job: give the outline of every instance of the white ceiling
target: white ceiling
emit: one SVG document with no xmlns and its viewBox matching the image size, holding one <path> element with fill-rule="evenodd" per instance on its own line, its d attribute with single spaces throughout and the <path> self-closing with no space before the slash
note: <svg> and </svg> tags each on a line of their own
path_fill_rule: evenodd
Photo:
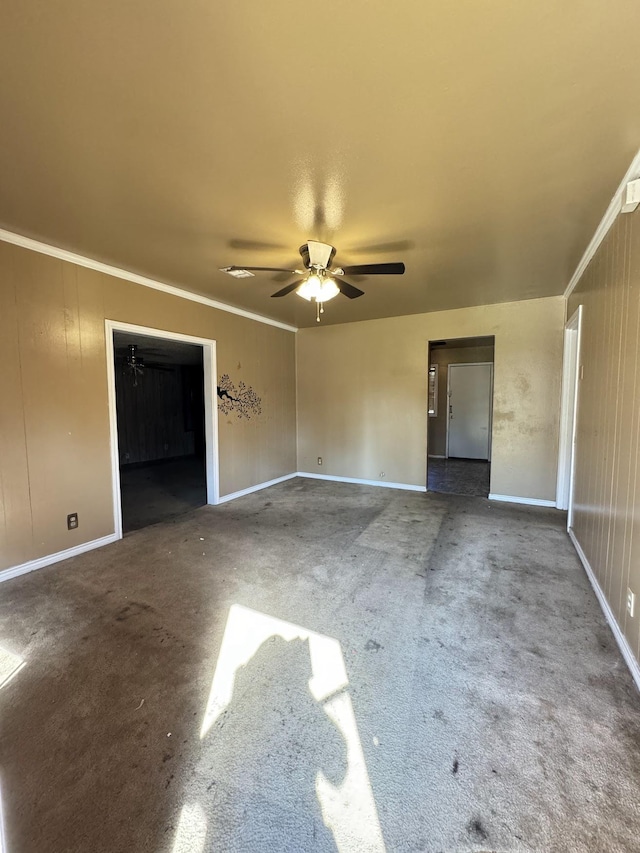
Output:
<svg viewBox="0 0 640 853">
<path fill-rule="evenodd" d="M 315 309 L 295 295 L 269 299 L 283 283 L 268 275 L 237 281 L 218 271 L 225 265 L 299 266 L 297 247 L 311 237 L 335 244 L 339 264 L 404 260 L 406 276 L 356 280 L 367 295 L 354 301 L 338 297 L 327 305 L 323 324 L 558 294 L 564 290 L 616 188 L 640 144 L 640 54 L 631 35 L 640 32 L 640 4 L 637 0 L 558 2 L 371 0 L 257 3 L 246 0 L 117 0 L 113 2 L 6 0 L 0 30 L 0 225 L 7 229 L 298 326 L 315 324 Z"/>
</svg>

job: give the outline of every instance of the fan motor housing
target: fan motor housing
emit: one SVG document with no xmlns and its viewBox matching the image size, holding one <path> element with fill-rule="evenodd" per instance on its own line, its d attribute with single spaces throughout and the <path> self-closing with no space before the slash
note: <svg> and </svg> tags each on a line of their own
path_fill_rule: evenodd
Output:
<svg viewBox="0 0 640 853">
<path fill-rule="evenodd" d="M 315 241 L 310 241 L 300 246 L 299 251 L 306 269 L 310 269 L 312 266 L 327 269 L 331 263 L 337 250 L 332 246 Z"/>
</svg>

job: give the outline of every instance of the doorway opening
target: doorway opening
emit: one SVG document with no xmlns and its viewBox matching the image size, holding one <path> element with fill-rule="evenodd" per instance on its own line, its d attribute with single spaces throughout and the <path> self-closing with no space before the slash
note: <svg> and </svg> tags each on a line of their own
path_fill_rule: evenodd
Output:
<svg viewBox="0 0 640 853">
<path fill-rule="evenodd" d="M 114 512 L 116 531 L 119 535 L 175 517 L 206 503 L 217 503 L 217 477 L 213 464 L 215 456 L 214 410 L 215 400 L 211 390 L 215 369 L 214 342 L 144 328 L 108 322 L 107 335 L 110 376 L 110 399 L 112 442 L 112 464 L 114 472 Z"/>
<path fill-rule="evenodd" d="M 431 491 L 483 497 L 488 497 L 490 489 L 491 443 L 493 396 L 493 375 L 495 340 L 493 336 L 485 336 L 433 341 L 429 341 L 428 380 L 427 490 Z"/>
<path fill-rule="evenodd" d="M 568 511 L 567 528 L 571 530 L 573 523 L 573 502 L 575 467 L 575 456 L 577 433 L 577 418 L 579 394 L 580 370 L 579 372 L 582 307 L 581 305 L 565 325 L 564 338 L 563 373 L 558 470 L 556 508 Z"/>
</svg>

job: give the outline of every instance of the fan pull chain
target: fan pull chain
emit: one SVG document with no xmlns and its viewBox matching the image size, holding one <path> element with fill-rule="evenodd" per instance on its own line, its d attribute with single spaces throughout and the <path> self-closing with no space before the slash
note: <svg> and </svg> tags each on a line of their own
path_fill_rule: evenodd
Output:
<svg viewBox="0 0 640 853">
<path fill-rule="evenodd" d="M 316 301 L 316 322 L 320 323 L 320 303 Z"/>
</svg>

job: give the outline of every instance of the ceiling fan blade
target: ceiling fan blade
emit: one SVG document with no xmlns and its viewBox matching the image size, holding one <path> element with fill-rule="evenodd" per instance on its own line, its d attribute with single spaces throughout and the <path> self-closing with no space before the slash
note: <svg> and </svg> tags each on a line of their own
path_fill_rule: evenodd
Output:
<svg viewBox="0 0 640 853">
<path fill-rule="evenodd" d="M 342 267 L 344 274 L 351 275 L 375 275 L 379 274 L 402 275 L 405 271 L 405 265 L 401 262 L 396 263 L 389 263 L 367 264 L 355 265 Z"/>
<path fill-rule="evenodd" d="M 288 271 L 283 271 L 270 276 L 270 280 L 276 283 L 283 283 L 290 280 L 292 272 Z M 300 271 L 296 273 L 300 275 L 304 274 Z"/>
<path fill-rule="evenodd" d="M 266 267 L 242 266 L 233 265 L 223 268 L 223 271 L 228 272 L 243 270 L 254 272 L 285 272 L 293 274 L 299 271 L 292 269 L 278 268 Z"/>
<path fill-rule="evenodd" d="M 272 298 L 277 297 L 281 297 L 286 296 L 302 284 L 302 280 L 297 280 L 292 283 L 286 286 L 280 290 L 270 295 Z"/>
<path fill-rule="evenodd" d="M 339 277 L 334 279 L 336 285 L 342 294 L 351 299 L 354 299 L 364 295 L 364 292 L 345 280 Z"/>
</svg>

